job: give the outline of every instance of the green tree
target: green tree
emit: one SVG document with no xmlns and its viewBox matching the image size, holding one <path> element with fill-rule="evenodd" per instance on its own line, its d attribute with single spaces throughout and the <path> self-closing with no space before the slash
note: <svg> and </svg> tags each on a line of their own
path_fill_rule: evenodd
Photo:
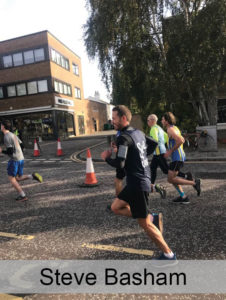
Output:
<svg viewBox="0 0 226 300">
<path fill-rule="evenodd" d="M 119 1 L 87 0 L 87 4 L 90 10 L 90 16 L 85 27 L 85 42 L 88 54 L 92 58 L 98 58 L 104 81 L 107 87 L 112 87 L 113 104 L 123 103 L 140 111 L 144 118 L 151 112 L 161 113 L 166 110 L 172 110 L 179 116 L 183 110 L 183 123 L 187 119 L 197 120 L 198 124 L 216 124 L 217 118 L 217 90 L 225 78 L 225 51 L 226 39 L 225 35 L 226 1 L 222 0 L 164 0 L 127 0 Z"/>
</svg>

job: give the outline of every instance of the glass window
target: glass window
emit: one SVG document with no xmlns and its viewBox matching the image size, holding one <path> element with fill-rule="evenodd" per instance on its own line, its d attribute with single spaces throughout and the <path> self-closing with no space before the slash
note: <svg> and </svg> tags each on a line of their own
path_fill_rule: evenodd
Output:
<svg viewBox="0 0 226 300">
<path fill-rule="evenodd" d="M 71 88 L 68 84 L 67 89 L 68 87 L 68 95 L 71 95 Z"/>
<path fill-rule="evenodd" d="M 51 49 L 51 55 L 52 61 L 57 62 L 56 53 L 57 52 L 53 49 Z"/>
<path fill-rule="evenodd" d="M 40 92 L 44 92 L 48 91 L 47 80 L 41 80 L 39 81 L 38 82 L 38 91 Z"/>
<path fill-rule="evenodd" d="M 12 67 L 12 56 L 10 55 L 6 56 L 3 56 L 3 63 L 5 68 L 10 67 Z"/>
<path fill-rule="evenodd" d="M 18 66 L 23 65 L 23 60 L 22 53 L 17 53 L 13 54 L 13 60 L 14 66 Z"/>
<path fill-rule="evenodd" d="M 4 98 L 3 92 L 3 88 L 1 86 L 0 88 L 0 98 Z"/>
<path fill-rule="evenodd" d="M 62 93 L 63 93 L 63 85 L 60 81 L 59 83 L 59 92 Z"/>
<path fill-rule="evenodd" d="M 73 73 L 76 75 L 79 75 L 79 70 L 78 65 L 77 65 L 73 63 L 72 65 L 73 69 Z"/>
<path fill-rule="evenodd" d="M 34 62 L 34 55 L 33 50 L 29 50 L 31 51 L 25 51 L 24 54 L 24 60 L 25 64 L 35 63 Z"/>
<path fill-rule="evenodd" d="M 65 84 L 63 84 L 64 91 L 64 95 L 65 93 L 67 96 L 68 92 L 67 85 Z"/>
<path fill-rule="evenodd" d="M 65 63 L 66 63 L 65 67 L 68 71 L 69 69 L 69 62 L 66 58 Z"/>
<path fill-rule="evenodd" d="M 16 85 L 17 91 L 17 95 L 19 96 L 26 95 L 26 87 L 25 83 L 21 83 L 23 84 L 18 84 Z"/>
<path fill-rule="evenodd" d="M 37 89 L 37 82 L 35 81 L 31 81 L 33 82 L 28 82 L 27 85 L 28 90 L 28 94 L 36 94 L 38 92 Z"/>
<path fill-rule="evenodd" d="M 14 84 L 13 86 L 9 86 L 7 87 L 7 91 L 8 97 L 12 97 L 16 96 L 16 89 Z"/>
<path fill-rule="evenodd" d="M 59 92 L 59 82 L 55 80 L 54 83 L 54 88 L 56 92 Z"/>
<path fill-rule="evenodd" d="M 35 61 L 37 62 L 42 61 L 45 59 L 44 53 L 44 49 L 42 48 L 34 50 Z"/>
<path fill-rule="evenodd" d="M 75 97 L 81 99 L 81 92 L 79 88 L 75 87 Z"/>
<path fill-rule="evenodd" d="M 56 60 L 57 64 L 61 65 L 61 58 L 60 54 L 56 52 Z"/>
<path fill-rule="evenodd" d="M 64 57 L 61 57 L 61 64 L 63 68 L 66 68 L 66 62 Z"/>
</svg>

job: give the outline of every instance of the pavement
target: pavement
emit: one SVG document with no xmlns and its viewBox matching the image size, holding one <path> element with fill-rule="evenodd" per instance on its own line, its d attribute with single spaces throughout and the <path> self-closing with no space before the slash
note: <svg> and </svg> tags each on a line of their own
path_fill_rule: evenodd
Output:
<svg viewBox="0 0 226 300">
<path fill-rule="evenodd" d="M 195 151 L 188 148 L 186 149 L 185 147 L 186 157 L 186 161 L 226 161 L 226 144 L 218 144 L 218 150 L 216 151 L 208 151 L 204 152 L 204 151 L 195 150 Z M 106 149 L 109 148 L 109 142 L 111 139 L 116 133 L 116 131 L 112 130 L 110 131 L 103 131 L 88 137 L 89 138 L 99 138 L 99 140 L 102 136 L 103 140 L 101 141 L 100 139 L 100 144 L 96 143 L 98 144 L 96 146 L 92 148 L 92 157 L 93 161 L 100 162 L 102 161 L 100 157 L 100 153 Z M 84 161 L 86 160 L 86 151 L 81 151 L 77 153 L 76 153 L 71 157 L 75 159 L 75 158 L 80 159 Z M 79 140 L 86 138 L 85 136 L 83 137 L 73 138 L 76 139 L 81 139 Z"/>
<path fill-rule="evenodd" d="M 40 142 L 42 153 L 41 157 L 32 157 L 33 149 L 26 149 L 24 173 L 40 172 L 45 180 L 41 184 L 31 180 L 27 180 L 21 183 L 29 199 L 26 203 L 19 203 L 15 202 L 16 193 L 10 185 L 8 181 L 6 170 L 8 160 L 6 156 L 0 156 L 1 175 L 0 180 L 1 191 L 0 196 L 0 252 L 2 260 L 57 260 L 61 259 L 70 260 L 146 260 L 159 254 L 157 247 L 150 241 L 134 220 L 121 217 L 106 212 L 106 206 L 115 198 L 114 183 L 115 170 L 100 160 L 100 152 L 108 146 L 107 136 L 115 132 L 104 132 L 95 136 L 75 138 L 61 142 L 64 155 L 59 157 L 56 155 L 57 149 L 57 141 Z M 150 195 L 150 209 L 154 212 L 162 212 L 164 216 L 164 237 L 172 249 L 177 252 L 178 259 L 189 260 L 226 260 L 225 241 L 225 220 L 224 213 L 226 209 L 226 162 L 219 160 L 203 160 L 200 153 L 199 160 L 188 161 L 185 165 L 184 170 L 189 170 L 197 177 L 202 178 L 202 192 L 199 198 L 192 187 L 185 186 L 184 190 L 190 197 L 190 205 L 176 205 L 170 200 L 176 196 L 176 192 L 172 185 L 168 184 L 165 175 L 158 171 L 157 182 L 166 186 L 167 192 L 167 198 L 162 200 L 157 192 Z M 61 300 L 74 299 L 120 299 L 124 300 L 137 299 L 153 300 L 206 299 L 226 299 L 226 295 L 208 294 L 191 295 L 121 294 L 111 294 L 46 295 L 34 294 L 21 296 L 24 300 L 45 299 L 57 299 Z M 99 185 L 93 188 L 81 188 L 80 184 L 85 181 L 86 171 L 85 160 L 87 147 L 91 148 L 95 172 Z M 136 249 L 134 254 L 116 249 Z M 154 254 L 148 256 L 141 253 L 142 248 Z M 220 151 L 223 159 L 225 150 Z M 87 244 L 92 244 L 90 248 L 86 247 Z"/>
</svg>

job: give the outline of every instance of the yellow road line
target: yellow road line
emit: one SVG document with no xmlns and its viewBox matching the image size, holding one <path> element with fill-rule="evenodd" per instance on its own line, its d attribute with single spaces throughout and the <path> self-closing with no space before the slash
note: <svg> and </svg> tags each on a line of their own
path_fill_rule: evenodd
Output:
<svg viewBox="0 0 226 300">
<path fill-rule="evenodd" d="M 19 239 L 30 240 L 34 238 L 34 236 L 28 235 L 22 235 L 11 233 L 0 232 L 0 238 L 1 236 L 3 237 L 7 237 Z M 1 300 L 1 297 L 0 299 Z"/>
<path fill-rule="evenodd" d="M 22 300 L 23 298 L 12 295 L 4 294 L 0 294 L 0 300 Z"/>
<path fill-rule="evenodd" d="M 153 256 L 154 252 L 150 250 L 139 249 L 127 248 L 123 247 L 119 247 L 108 245 L 92 244 L 88 244 L 84 243 L 83 245 L 82 243 L 82 247 L 87 248 L 100 250 L 109 251 L 122 252 L 141 255 Z"/>
</svg>

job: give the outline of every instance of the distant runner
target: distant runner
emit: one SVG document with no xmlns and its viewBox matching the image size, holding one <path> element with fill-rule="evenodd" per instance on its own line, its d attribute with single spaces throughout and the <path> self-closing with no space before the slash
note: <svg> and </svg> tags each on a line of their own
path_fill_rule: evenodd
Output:
<svg viewBox="0 0 226 300">
<path fill-rule="evenodd" d="M 43 180 L 42 176 L 38 173 L 34 173 L 29 175 L 23 175 L 24 159 L 23 153 L 20 145 L 21 141 L 20 140 L 16 135 L 11 132 L 10 133 L 11 126 L 11 122 L 8 120 L 4 120 L 1 124 L 1 131 L 3 132 L 4 136 L 4 144 L 6 148 L 6 150 L 2 150 L 1 146 L 0 149 L 0 153 L 2 153 L 7 154 L 10 158 L 9 162 L 8 160 L 8 164 L 7 171 L 9 180 L 13 186 L 19 194 L 16 200 L 20 202 L 28 200 L 28 199 L 21 187 L 19 183 L 19 181 L 21 181 L 29 179 L 33 179 L 39 181 L 37 182 L 42 182 Z"/>
<path fill-rule="evenodd" d="M 177 176 L 181 168 L 183 167 L 185 159 L 185 153 L 183 149 L 184 138 L 182 136 L 179 129 L 175 126 L 176 122 L 175 116 L 170 112 L 168 112 L 163 115 L 162 120 L 162 125 L 167 129 L 167 133 L 169 138 L 169 150 L 163 155 L 166 159 L 171 155 L 172 161 L 169 166 L 168 177 L 168 182 L 173 184 L 178 192 L 180 196 L 172 201 L 178 203 L 186 204 L 190 203 L 188 196 L 186 196 L 183 190 L 181 185 L 191 185 L 197 191 L 197 195 L 200 196 L 201 190 L 201 179 L 188 180 Z"/>
</svg>

